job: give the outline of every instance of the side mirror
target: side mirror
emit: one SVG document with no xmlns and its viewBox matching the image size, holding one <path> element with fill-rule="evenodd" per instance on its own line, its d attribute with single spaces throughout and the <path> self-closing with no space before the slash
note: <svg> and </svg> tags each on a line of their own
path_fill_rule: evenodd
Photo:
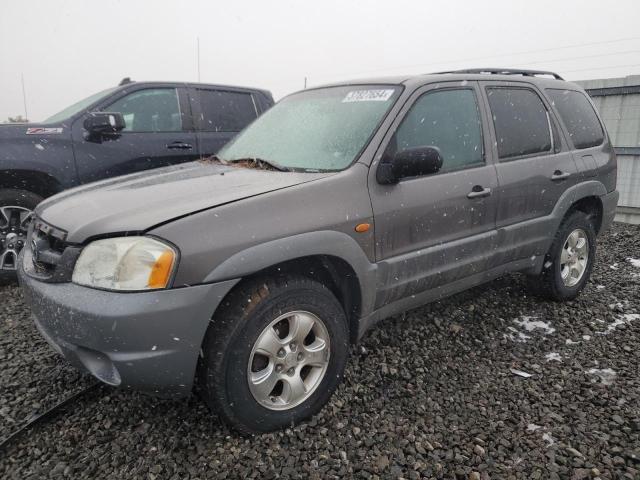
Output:
<svg viewBox="0 0 640 480">
<path fill-rule="evenodd" d="M 420 176 L 432 174 L 438 172 L 444 163 L 439 149 L 433 146 L 419 146 L 398 151 L 392 158 L 382 162 L 379 166 L 376 175 L 378 183 L 383 184 L 394 184 L 403 178 Z"/>
<path fill-rule="evenodd" d="M 84 127 L 90 135 L 112 135 L 117 134 L 126 127 L 126 123 L 122 114 L 115 112 L 90 112 L 84 122 Z"/>
</svg>

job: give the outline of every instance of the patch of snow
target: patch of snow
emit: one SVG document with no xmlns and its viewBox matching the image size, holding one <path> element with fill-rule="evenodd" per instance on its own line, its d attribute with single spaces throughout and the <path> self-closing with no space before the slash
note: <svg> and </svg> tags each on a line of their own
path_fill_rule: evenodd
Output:
<svg viewBox="0 0 640 480">
<path fill-rule="evenodd" d="M 601 290 L 607 288 L 603 285 L 597 285 L 596 289 L 597 288 L 599 290 Z"/>
<path fill-rule="evenodd" d="M 525 334 L 525 333 L 519 331 L 513 327 L 507 327 L 510 331 L 510 333 L 504 334 L 503 337 L 515 342 L 525 342 L 531 338 L 530 336 Z"/>
<path fill-rule="evenodd" d="M 551 352 L 547 354 L 546 353 L 545 358 L 547 362 L 552 361 L 562 362 L 562 359 L 560 354 L 556 352 Z"/>
<path fill-rule="evenodd" d="M 603 335 L 607 335 L 614 331 L 618 327 L 622 325 L 631 323 L 633 321 L 640 319 L 640 314 L 632 313 L 626 314 L 621 315 L 612 323 L 608 325 L 606 330 L 598 333 Z"/>
<path fill-rule="evenodd" d="M 617 375 L 615 371 L 609 368 L 601 369 L 591 368 L 585 373 L 599 377 L 600 380 L 603 385 L 611 385 L 615 379 Z"/>
<path fill-rule="evenodd" d="M 534 432 L 539 429 L 543 427 L 532 423 L 529 423 L 527 426 L 527 431 L 532 432 Z"/>
<path fill-rule="evenodd" d="M 576 345 L 580 343 L 579 341 L 574 341 L 570 339 L 566 339 L 565 342 L 566 345 Z"/>
<path fill-rule="evenodd" d="M 636 259 L 629 257 L 626 260 L 631 263 L 634 267 L 639 268 L 640 268 L 640 259 Z"/>
<path fill-rule="evenodd" d="M 590 335 L 584 335 L 582 336 L 583 340 L 588 341 L 592 338 L 591 337 Z"/>
<path fill-rule="evenodd" d="M 542 435 L 542 439 L 547 442 L 547 447 L 549 447 L 555 443 L 555 440 L 550 433 L 545 433 Z"/>
<path fill-rule="evenodd" d="M 613 265 L 610 265 L 610 268 L 613 270 L 618 270 L 618 263 L 614 263 Z"/>
<path fill-rule="evenodd" d="M 534 320 L 538 317 L 534 316 L 522 316 L 520 320 L 514 320 L 514 323 L 525 329 L 526 331 L 530 332 L 538 329 L 543 330 L 545 334 L 550 334 L 555 332 L 555 328 L 552 328 L 548 322 L 538 320 Z"/>
</svg>

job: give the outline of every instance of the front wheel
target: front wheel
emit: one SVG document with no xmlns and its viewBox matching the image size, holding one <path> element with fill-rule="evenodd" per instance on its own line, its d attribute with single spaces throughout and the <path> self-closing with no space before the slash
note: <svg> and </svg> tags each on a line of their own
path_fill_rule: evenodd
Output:
<svg viewBox="0 0 640 480">
<path fill-rule="evenodd" d="M 13 189 L 0 189 L 0 279 L 15 278 L 18 255 L 26 241 L 28 227 L 31 220 L 33 210 L 43 198 L 29 191 Z"/>
<path fill-rule="evenodd" d="M 203 345 L 203 356 L 199 371 L 199 378 L 204 398 L 208 404 L 228 424 L 240 432 L 249 434 L 271 431 L 290 426 L 318 412 L 328 400 L 341 380 L 348 356 L 349 338 L 346 317 L 341 305 L 331 291 L 318 282 L 303 277 L 291 276 L 286 278 L 254 280 L 243 285 L 229 295 L 214 318 Z"/>
<path fill-rule="evenodd" d="M 564 219 L 557 232 L 554 240 L 546 258 L 543 270 L 539 277 L 530 277 L 530 284 L 535 292 L 553 300 L 560 301 L 570 300 L 578 296 L 585 286 L 590 276 L 595 259 L 596 249 L 596 232 L 592 221 L 588 215 L 579 211 L 574 211 Z"/>
</svg>

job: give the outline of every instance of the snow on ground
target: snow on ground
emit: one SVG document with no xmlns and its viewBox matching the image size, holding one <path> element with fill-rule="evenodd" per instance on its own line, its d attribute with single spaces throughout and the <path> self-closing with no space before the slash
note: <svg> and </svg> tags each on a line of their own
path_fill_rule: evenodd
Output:
<svg viewBox="0 0 640 480">
<path fill-rule="evenodd" d="M 634 313 L 625 314 L 621 315 L 612 323 L 608 325 L 606 330 L 598 333 L 603 335 L 607 335 L 614 331 L 618 327 L 622 325 L 628 324 L 632 322 L 640 319 L 640 314 Z"/>
<path fill-rule="evenodd" d="M 586 371 L 587 374 L 592 375 L 598 377 L 603 385 L 611 385 L 614 381 L 617 375 L 615 371 L 610 368 L 600 369 L 592 368 Z"/>
<path fill-rule="evenodd" d="M 547 362 L 552 361 L 562 362 L 562 358 L 560 353 L 555 352 L 551 352 L 545 355 L 545 358 Z"/>
</svg>

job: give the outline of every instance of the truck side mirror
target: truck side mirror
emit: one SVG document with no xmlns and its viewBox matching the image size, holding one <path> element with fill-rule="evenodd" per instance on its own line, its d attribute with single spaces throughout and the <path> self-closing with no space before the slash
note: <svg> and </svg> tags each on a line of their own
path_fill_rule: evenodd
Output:
<svg viewBox="0 0 640 480">
<path fill-rule="evenodd" d="M 126 127 L 126 123 L 122 114 L 117 112 L 90 112 L 85 120 L 83 124 L 89 135 L 95 135 L 99 136 L 104 135 L 112 135 L 117 134 Z"/>
<path fill-rule="evenodd" d="M 432 174 L 438 172 L 444 163 L 440 152 L 438 148 L 433 146 L 419 146 L 398 151 L 390 159 L 384 160 L 380 164 L 376 173 L 377 183 L 384 184 L 394 184 L 403 178 L 420 176 Z"/>
</svg>

